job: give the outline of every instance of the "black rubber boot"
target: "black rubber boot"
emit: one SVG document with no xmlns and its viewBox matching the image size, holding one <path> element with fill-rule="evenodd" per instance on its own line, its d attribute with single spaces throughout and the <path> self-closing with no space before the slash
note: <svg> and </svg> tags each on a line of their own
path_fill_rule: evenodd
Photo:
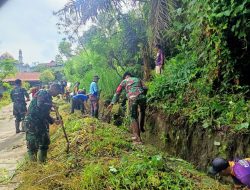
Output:
<svg viewBox="0 0 250 190">
<path fill-rule="evenodd" d="M 141 132 L 145 132 L 144 124 L 145 118 L 145 111 L 141 111 L 143 112 L 140 112 L 139 122 L 140 120 L 139 124 L 139 127 Z"/>
<path fill-rule="evenodd" d="M 33 162 L 36 162 L 37 160 L 37 152 L 32 152 L 28 151 L 29 160 Z"/>
<path fill-rule="evenodd" d="M 21 123 L 21 132 L 26 132 L 26 128 L 25 123 L 23 120 Z"/>
<path fill-rule="evenodd" d="M 20 133 L 20 128 L 19 130 L 20 122 L 19 121 L 15 121 L 16 133 Z"/>
<path fill-rule="evenodd" d="M 75 100 L 72 99 L 71 108 L 70 114 L 73 114 L 74 113 L 75 105 Z"/>
<path fill-rule="evenodd" d="M 47 157 L 47 150 L 39 150 L 38 153 L 38 158 L 39 162 L 44 163 L 46 161 Z"/>
</svg>

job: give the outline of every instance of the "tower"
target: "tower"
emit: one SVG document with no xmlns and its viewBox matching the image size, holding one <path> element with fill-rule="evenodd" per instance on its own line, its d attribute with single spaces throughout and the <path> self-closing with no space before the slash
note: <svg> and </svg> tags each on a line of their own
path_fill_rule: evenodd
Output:
<svg viewBox="0 0 250 190">
<path fill-rule="evenodd" d="M 19 64 L 23 64 L 23 60 L 22 51 L 23 50 L 19 49 Z"/>
</svg>

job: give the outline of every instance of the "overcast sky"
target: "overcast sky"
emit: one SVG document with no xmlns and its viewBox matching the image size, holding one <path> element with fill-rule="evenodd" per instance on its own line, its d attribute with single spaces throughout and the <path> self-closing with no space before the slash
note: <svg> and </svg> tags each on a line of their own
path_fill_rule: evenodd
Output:
<svg viewBox="0 0 250 190">
<path fill-rule="evenodd" d="M 23 59 L 25 63 L 40 62 L 49 62 L 50 60 L 54 60 L 55 56 L 58 52 L 58 45 L 63 36 L 58 34 L 56 25 L 57 21 L 57 17 L 53 16 L 52 12 L 57 10 L 63 7 L 67 0 L 9 0 L 0 7 L 0 55 L 5 52 L 8 52 L 13 55 L 15 59 L 18 59 L 18 52 L 21 48 L 23 52 Z"/>
</svg>

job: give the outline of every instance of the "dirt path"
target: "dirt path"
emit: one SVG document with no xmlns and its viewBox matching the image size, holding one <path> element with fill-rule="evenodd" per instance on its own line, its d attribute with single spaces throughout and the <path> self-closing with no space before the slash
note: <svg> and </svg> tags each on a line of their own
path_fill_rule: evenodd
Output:
<svg viewBox="0 0 250 190">
<path fill-rule="evenodd" d="M 12 114 L 12 104 L 2 108 L 0 111 L 0 190 L 10 190 L 14 189 L 18 186 L 19 182 L 14 179 L 10 181 L 12 182 L 6 183 L 5 179 L 9 179 L 10 178 L 14 175 L 19 162 L 23 159 L 26 152 L 25 138 L 25 134 L 23 133 L 16 134 L 15 129 L 14 118 Z"/>
</svg>

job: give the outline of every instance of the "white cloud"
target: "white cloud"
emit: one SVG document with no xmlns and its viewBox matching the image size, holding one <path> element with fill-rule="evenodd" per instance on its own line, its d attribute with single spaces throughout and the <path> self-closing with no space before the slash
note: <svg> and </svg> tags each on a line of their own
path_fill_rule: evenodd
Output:
<svg viewBox="0 0 250 190">
<path fill-rule="evenodd" d="M 54 8 L 55 10 L 55 11 L 62 8 L 68 1 L 69 0 L 44 0 L 49 6 Z"/>
<path fill-rule="evenodd" d="M 61 36 L 57 33 L 57 29 L 56 25 L 57 19 L 56 17 L 52 15 L 52 12 L 57 10 L 63 7 L 67 0 L 24 0 L 11 0 L 3 6 L 0 10 L 0 24 L 1 28 L 0 33 L 0 54 L 6 51 L 12 54 L 16 59 L 18 56 L 18 50 L 21 49 L 23 50 L 24 61 L 28 63 L 37 62 L 35 61 L 43 62 L 47 62 L 53 59 L 58 52 L 57 48 L 60 41 L 63 36 Z"/>
</svg>

